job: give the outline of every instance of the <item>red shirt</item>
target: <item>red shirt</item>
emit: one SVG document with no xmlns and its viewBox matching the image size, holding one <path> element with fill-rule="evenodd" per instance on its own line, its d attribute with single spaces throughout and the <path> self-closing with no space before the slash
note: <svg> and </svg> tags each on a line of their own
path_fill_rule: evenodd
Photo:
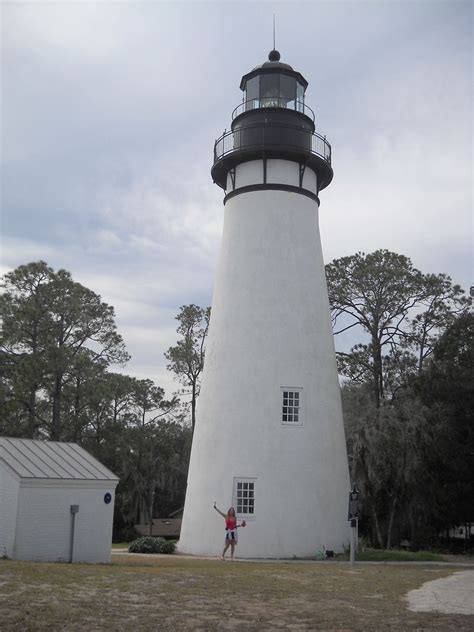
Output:
<svg viewBox="0 0 474 632">
<path fill-rule="evenodd" d="M 235 529 L 237 525 L 237 521 L 236 518 L 232 518 L 226 517 L 225 520 L 226 529 L 231 530 Z"/>
</svg>

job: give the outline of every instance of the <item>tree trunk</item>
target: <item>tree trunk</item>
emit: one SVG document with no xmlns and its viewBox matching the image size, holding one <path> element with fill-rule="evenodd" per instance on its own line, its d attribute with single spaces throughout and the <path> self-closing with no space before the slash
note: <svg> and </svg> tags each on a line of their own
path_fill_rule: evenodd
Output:
<svg viewBox="0 0 474 632">
<path fill-rule="evenodd" d="M 52 422 L 50 439 L 53 441 L 60 441 L 61 437 L 61 406 L 62 384 L 62 375 L 58 372 L 55 377 L 55 381 L 53 393 Z"/>
<path fill-rule="evenodd" d="M 377 538 L 377 542 L 380 549 L 383 549 L 383 542 L 381 534 L 380 527 L 377 514 L 374 506 L 372 509 L 372 515 L 375 533 Z"/>
<path fill-rule="evenodd" d="M 392 531 L 395 514 L 395 509 L 398 501 L 398 497 L 399 496 L 395 495 L 390 506 L 389 521 L 387 533 L 387 539 L 386 546 L 387 550 L 391 548 L 391 541 Z"/>
<path fill-rule="evenodd" d="M 373 334 L 372 337 L 373 370 L 373 386 L 374 400 L 376 408 L 380 408 L 382 396 L 383 396 L 383 385 L 382 360 L 381 345 L 377 335 Z"/>
<path fill-rule="evenodd" d="M 149 498 L 149 505 L 148 509 L 149 519 L 149 535 L 152 536 L 153 520 L 154 494 L 155 496 L 154 487 L 154 482 L 150 491 Z"/>
<path fill-rule="evenodd" d="M 80 378 L 76 378 L 76 389 L 74 401 L 74 441 L 77 442 L 80 438 L 82 434 L 80 424 L 80 391 L 81 383 Z"/>
<path fill-rule="evenodd" d="M 409 519 L 410 525 L 410 542 L 413 548 L 416 546 L 416 533 L 417 531 L 415 521 L 413 515 L 410 515 L 410 521 Z"/>
<path fill-rule="evenodd" d="M 194 380 L 192 386 L 192 391 L 191 410 L 192 432 L 194 433 L 195 424 L 196 418 L 196 380 Z"/>
<path fill-rule="evenodd" d="M 37 386 L 35 385 L 31 387 L 28 399 L 28 425 L 27 436 L 32 439 L 36 438 L 37 425 L 36 420 L 36 398 Z"/>
</svg>

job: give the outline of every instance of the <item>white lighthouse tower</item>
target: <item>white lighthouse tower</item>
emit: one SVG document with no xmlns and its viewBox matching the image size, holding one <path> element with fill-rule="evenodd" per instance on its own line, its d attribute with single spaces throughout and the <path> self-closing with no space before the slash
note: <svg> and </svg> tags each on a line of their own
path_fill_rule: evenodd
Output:
<svg viewBox="0 0 474 632">
<path fill-rule="evenodd" d="M 306 79 L 292 67 L 280 61 L 280 53 L 272 49 L 269 60 L 242 77 L 243 102 L 233 111 L 231 129 L 215 142 L 212 178 L 225 192 L 225 212 L 223 238 L 215 286 L 201 392 L 198 404 L 179 550 L 192 554 L 217 555 L 222 549 L 224 534 L 223 520 L 213 509 L 214 500 L 222 511 L 233 505 L 239 518 L 247 521 L 247 527 L 239 531 L 238 557 L 283 558 L 312 556 L 321 547 L 338 550 L 348 541 L 347 504 L 349 476 L 333 338 L 318 223 L 319 193 L 332 181 L 331 149 L 326 139 L 315 132 L 314 113 L 305 103 Z"/>
</svg>

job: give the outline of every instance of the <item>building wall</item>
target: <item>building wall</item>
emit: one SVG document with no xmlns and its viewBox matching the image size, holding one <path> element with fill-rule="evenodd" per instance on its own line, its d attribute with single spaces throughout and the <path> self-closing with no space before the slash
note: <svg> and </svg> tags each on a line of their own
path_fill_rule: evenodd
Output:
<svg viewBox="0 0 474 632">
<path fill-rule="evenodd" d="M 287 160 L 277 159 L 268 159 L 266 163 L 266 182 L 269 184 L 284 184 L 292 186 L 299 187 L 300 175 L 300 169 L 298 164 Z M 239 164 L 235 168 L 235 189 L 247 186 L 264 183 L 264 166 L 262 160 L 254 160 Z M 317 195 L 317 176 L 310 168 L 306 168 L 304 172 L 302 183 L 302 187 L 312 193 Z M 234 188 L 230 173 L 227 177 L 227 192 L 231 192 Z"/>
<path fill-rule="evenodd" d="M 197 554 L 216 554 L 222 545 L 224 535 L 223 520 L 211 508 L 215 500 L 223 511 L 236 502 L 233 493 L 235 477 L 253 479 L 255 484 L 255 515 L 240 533 L 239 555 L 245 557 L 277 557 L 312 556 L 321 546 L 339 551 L 348 540 L 347 505 L 349 477 L 337 371 L 318 221 L 318 206 L 311 198 L 291 192 L 266 190 L 242 193 L 228 200 L 225 206 L 224 230 L 213 301 L 203 378 L 192 450 L 184 515 L 179 547 L 182 551 Z M 281 392 L 282 387 L 301 389 L 303 423 L 299 425 L 282 425 Z M 257 180 L 262 168 L 259 160 L 245 165 L 245 182 L 252 182 L 252 167 Z M 290 163 L 287 180 L 296 177 L 294 166 Z M 284 169 L 284 161 L 274 161 L 277 171 Z"/>
<path fill-rule="evenodd" d="M 13 557 L 17 511 L 18 494 L 20 484 L 19 477 L 15 475 L 5 463 L 0 459 L 0 557 L 4 556 Z"/>
<path fill-rule="evenodd" d="M 73 562 L 110 563 L 115 482 L 90 481 L 40 480 L 31 481 L 23 480 L 19 491 L 17 529 L 14 555 L 16 559 L 40 561 L 56 561 L 69 562 L 71 558 L 71 538 L 72 522 L 71 505 L 79 505 L 79 510 L 75 518 Z M 112 500 L 108 505 L 104 501 L 104 495 L 107 491 L 112 495 Z"/>
</svg>

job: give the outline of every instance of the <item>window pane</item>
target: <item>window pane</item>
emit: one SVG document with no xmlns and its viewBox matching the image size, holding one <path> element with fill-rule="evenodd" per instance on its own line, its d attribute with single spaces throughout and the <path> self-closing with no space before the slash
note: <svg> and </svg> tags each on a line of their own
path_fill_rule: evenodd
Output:
<svg viewBox="0 0 474 632">
<path fill-rule="evenodd" d="M 246 86 L 246 100 L 254 99 L 258 99 L 259 95 L 259 77 L 257 76 L 247 81 Z"/>
<path fill-rule="evenodd" d="M 276 73 L 272 73 L 270 74 L 264 74 L 260 76 L 260 98 L 263 99 L 270 97 L 279 97 L 279 83 L 280 75 Z"/>
<path fill-rule="evenodd" d="M 294 110 L 294 106 L 296 95 L 296 78 L 281 74 L 280 79 L 280 91 L 281 107 L 288 107 Z"/>
<path fill-rule="evenodd" d="M 297 110 L 300 111 L 304 111 L 304 89 L 303 85 L 298 82 L 297 83 Z"/>
<path fill-rule="evenodd" d="M 242 489 L 242 483 L 237 483 L 237 488 L 238 490 Z"/>
</svg>

